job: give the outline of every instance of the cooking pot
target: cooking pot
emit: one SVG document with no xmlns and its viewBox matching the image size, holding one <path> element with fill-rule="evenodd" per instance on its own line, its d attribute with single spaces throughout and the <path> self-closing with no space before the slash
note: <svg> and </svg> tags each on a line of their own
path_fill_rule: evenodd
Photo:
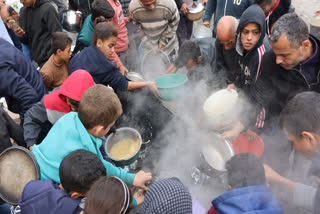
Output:
<svg viewBox="0 0 320 214">
<path fill-rule="evenodd" d="M 141 74 L 137 72 L 128 72 L 125 76 L 129 81 L 138 82 L 143 82 L 145 81 L 142 75 L 143 74 Z"/>
<path fill-rule="evenodd" d="M 237 120 L 238 122 L 238 117 L 241 110 L 241 106 L 238 98 L 238 94 L 235 90 L 231 89 L 231 90 L 224 89 L 216 92 L 206 99 L 203 106 L 203 109 L 206 116 L 206 120 L 212 130 L 221 131 L 230 129 Z"/>
<path fill-rule="evenodd" d="M 201 153 L 204 159 L 209 166 L 213 169 L 217 171 L 222 172 L 226 171 L 225 167 L 225 163 L 234 155 L 234 151 L 231 144 L 227 140 L 223 140 L 221 135 L 217 133 L 212 132 L 208 138 L 207 139 L 209 140 L 201 142 Z"/>
<path fill-rule="evenodd" d="M 70 32 L 80 32 L 82 25 L 82 14 L 80 11 L 68 10 L 64 12 L 63 11 L 62 20 L 62 25 L 64 29 Z"/>
<path fill-rule="evenodd" d="M 142 139 L 140 133 L 135 129 L 128 127 L 124 127 L 116 130 L 116 134 L 114 133 L 111 134 L 107 137 L 106 142 L 104 146 L 107 156 L 118 166 L 123 167 L 121 166 L 126 166 L 132 164 L 139 157 L 141 146 L 142 144 L 146 144 L 150 141 L 146 142 L 142 142 Z M 137 150 L 129 157 L 125 159 L 117 159 L 113 158 L 110 154 L 111 149 L 115 144 L 124 139 L 131 139 L 135 141 L 137 140 L 141 143 L 140 144 Z"/>
<path fill-rule="evenodd" d="M 189 6 L 189 10 L 187 14 L 187 18 L 192 21 L 195 21 L 201 19 L 203 15 L 204 11 L 204 7 L 201 2 L 195 1 L 193 1 Z"/>
</svg>

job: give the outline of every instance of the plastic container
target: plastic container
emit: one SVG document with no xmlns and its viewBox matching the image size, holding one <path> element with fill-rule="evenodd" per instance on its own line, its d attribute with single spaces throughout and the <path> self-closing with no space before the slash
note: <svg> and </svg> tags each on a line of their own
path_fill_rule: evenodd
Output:
<svg viewBox="0 0 320 214">
<path fill-rule="evenodd" d="M 168 74 L 159 77 L 155 79 L 155 81 L 157 85 L 158 90 L 160 94 L 161 99 L 166 100 L 173 100 L 179 97 L 183 94 L 184 90 L 184 86 L 185 84 L 188 80 L 187 76 L 183 74 Z"/>
<path fill-rule="evenodd" d="M 259 158 L 261 157 L 264 151 L 264 143 L 262 139 L 258 136 L 256 136 L 256 139 L 252 141 L 248 141 L 246 135 L 246 133 L 242 133 L 232 142 L 232 146 L 235 154 L 244 153 L 251 153 L 255 155 Z"/>
</svg>

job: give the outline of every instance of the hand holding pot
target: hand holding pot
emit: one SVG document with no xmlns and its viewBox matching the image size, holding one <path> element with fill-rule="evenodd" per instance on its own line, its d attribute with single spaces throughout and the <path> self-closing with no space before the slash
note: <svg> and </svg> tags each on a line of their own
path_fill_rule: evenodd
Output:
<svg viewBox="0 0 320 214">
<path fill-rule="evenodd" d="M 144 184 L 148 181 L 152 179 L 152 175 L 151 173 L 147 173 L 141 170 L 135 175 L 133 182 L 133 185 L 137 187 L 141 188 L 147 191 L 148 189 L 148 187 Z"/>
<path fill-rule="evenodd" d="M 180 9 L 181 13 L 185 14 L 186 15 L 188 13 L 189 9 L 188 5 L 185 3 L 183 3 Z"/>
<path fill-rule="evenodd" d="M 160 94 L 157 88 L 157 86 L 155 82 L 153 81 L 148 81 L 147 80 L 146 85 L 151 91 L 159 96 L 160 96 Z"/>
<path fill-rule="evenodd" d="M 140 189 L 134 193 L 133 196 L 137 203 L 137 206 L 141 205 L 142 204 L 143 204 L 145 198 L 144 191 L 145 190 Z"/>
<path fill-rule="evenodd" d="M 123 75 L 126 75 L 128 73 L 128 69 L 124 66 L 122 64 L 119 68 L 119 72 Z"/>
<path fill-rule="evenodd" d="M 249 129 L 248 129 L 246 133 L 246 138 L 247 136 L 248 141 L 254 141 L 256 139 L 257 135 L 256 133 Z"/>
<path fill-rule="evenodd" d="M 222 134 L 222 138 L 225 140 L 230 140 L 232 141 L 237 138 L 242 131 L 243 131 L 244 127 L 242 123 L 241 122 L 237 122 L 237 123 L 230 131 L 226 131 L 223 133 Z"/>
</svg>

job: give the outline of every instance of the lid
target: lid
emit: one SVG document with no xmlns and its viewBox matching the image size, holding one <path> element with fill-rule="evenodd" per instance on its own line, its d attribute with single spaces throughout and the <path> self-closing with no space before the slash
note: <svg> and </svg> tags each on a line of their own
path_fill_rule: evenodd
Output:
<svg viewBox="0 0 320 214">
<path fill-rule="evenodd" d="M 233 149 L 235 154 L 244 153 L 251 153 L 255 155 L 259 158 L 261 157 L 264 151 L 264 143 L 262 139 L 257 135 L 255 140 L 249 142 L 246 136 L 246 132 L 243 133 L 241 133 L 232 143 Z"/>
<path fill-rule="evenodd" d="M 40 179 L 39 167 L 32 153 L 28 150 L 23 147 L 17 146 L 13 146 L 3 151 L 0 155 L 0 197 L 5 201 L 11 204 L 16 205 L 18 202 L 25 186 L 29 181 L 36 180 Z"/>
<path fill-rule="evenodd" d="M 201 12 L 204 8 L 204 7 L 201 2 L 192 2 L 189 6 L 189 11 L 187 12 L 192 13 L 196 13 Z"/>
</svg>

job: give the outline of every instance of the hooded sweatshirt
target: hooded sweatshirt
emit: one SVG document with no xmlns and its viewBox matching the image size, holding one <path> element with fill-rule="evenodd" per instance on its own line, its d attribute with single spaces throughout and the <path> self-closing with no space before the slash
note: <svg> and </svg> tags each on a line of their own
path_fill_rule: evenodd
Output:
<svg viewBox="0 0 320 214">
<path fill-rule="evenodd" d="M 237 75 L 234 83 L 236 87 L 242 89 L 245 96 L 249 103 L 255 106 L 255 102 L 252 90 L 260 74 L 260 69 L 263 55 L 267 51 L 271 49 L 271 47 L 267 38 L 266 33 L 265 19 L 263 11 L 258 5 L 251 5 L 241 16 L 237 30 L 236 46 L 235 50 L 239 56 L 238 61 L 239 66 L 241 70 Z M 249 23 L 255 23 L 259 25 L 260 29 L 260 36 L 256 44 L 250 51 L 246 52 L 243 47 L 240 38 L 242 29 Z M 249 126 L 249 128 L 254 129 L 255 124 L 257 128 L 261 128 L 259 121 L 256 121 L 259 112 L 255 112 L 251 110 L 251 106 L 245 109 L 249 114 L 244 113 L 245 117 L 240 119 L 245 126 Z"/>
<path fill-rule="evenodd" d="M 29 45 L 33 59 L 41 66 L 48 60 L 52 53 L 51 48 L 51 34 L 54 32 L 58 32 L 62 31 L 62 27 L 60 23 L 58 15 L 55 9 L 52 5 L 48 0 L 36 0 L 34 7 L 23 7 L 20 12 L 20 23 L 22 28 L 25 32 L 25 35 L 21 39 L 22 43 Z"/>
<path fill-rule="evenodd" d="M 41 142 L 52 126 L 57 120 L 65 114 L 70 112 L 70 107 L 66 101 L 66 96 L 76 101 L 79 101 L 86 90 L 95 84 L 92 77 L 87 71 L 83 70 L 77 70 L 66 79 L 60 88 L 47 95 L 39 102 L 32 106 L 32 108 L 27 112 L 25 116 L 25 120 L 23 125 L 24 129 L 24 137 L 28 147 Z"/>
</svg>

